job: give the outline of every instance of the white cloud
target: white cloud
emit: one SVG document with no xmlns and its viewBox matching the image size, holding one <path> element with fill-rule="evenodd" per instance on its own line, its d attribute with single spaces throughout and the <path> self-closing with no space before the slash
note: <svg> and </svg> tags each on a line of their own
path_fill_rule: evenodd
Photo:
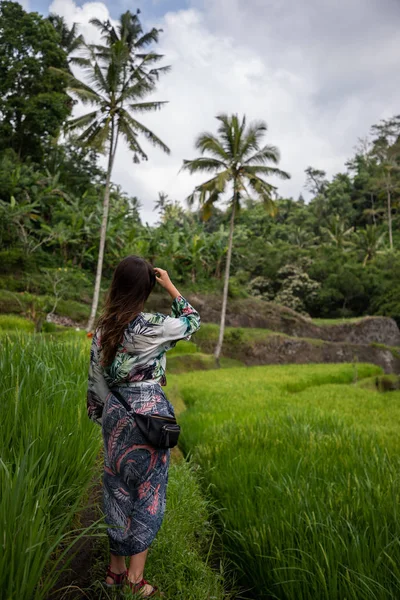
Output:
<svg viewBox="0 0 400 600">
<path fill-rule="evenodd" d="M 100 34 L 97 29 L 90 24 L 90 20 L 95 17 L 103 21 L 105 21 L 110 18 L 110 14 L 106 5 L 102 2 L 88 2 L 79 7 L 74 0 L 53 0 L 49 7 L 49 13 L 55 13 L 64 17 L 70 27 L 74 22 L 80 25 L 80 31 L 86 40 L 92 43 L 99 43 L 101 39 Z"/>
<path fill-rule="evenodd" d="M 154 221 L 152 206 L 161 190 L 182 201 L 199 181 L 186 173 L 178 174 L 183 158 L 194 158 L 193 141 L 202 130 L 216 131 L 215 115 L 221 112 L 245 113 L 249 119 L 265 119 L 269 126 L 268 142 L 278 145 L 281 152 L 281 168 L 293 174 L 290 182 L 276 182 L 282 194 L 296 196 L 303 190 L 305 168 L 309 165 L 324 169 L 330 174 L 342 169 L 360 135 L 366 134 L 372 123 L 395 112 L 400 99 L 400 94 L 394 85 L 393 66 L 400 58 L 399 47 L 394 45 L 393 28 L 381 15 L 370 28 L 358 0 L 353 0 L 352 10 L 340 6 L 345 0 L 311 1 L 309 7 L 291 0 L 284 4 L 275 0 L 250 0 L 244 4 L 238 0 L 197 0 L 202 3 L 195 8 L 167 13 L 158 25 L 163 28 L 160 47 L 173 71 L 161 79 L 155 97 L 170 103 L 159 112 L 147 116 L 142 120 L 170 146 L 172 153 L 168 156 L 144 143 L 149 156 L 148 163 L 133 165 L 127 148 L 122 143 L 118 150 L 113 179 L 130 194 L 138 196 L 144 205 L 143 220 Z M 110 17 L 107 6 L 100 2 L 87 2 L 79 8 L 73 0 L 55 0 L 49 9 L 63 15 L 69 23 L 79 22 L 86 37 L 93 41 L 93 29 L 88 23 L 93 16 L 103 19 Z M 365 0 L 370 15 L 374 14 L 376 0 Z M 361 33 L 356 29 L 357 15 L 361 22 Z M 332 18 L 336 15 L 339 19 L 335 26 Z M 374 30 L 377 36 L 366 38 Z"/>
</svg>

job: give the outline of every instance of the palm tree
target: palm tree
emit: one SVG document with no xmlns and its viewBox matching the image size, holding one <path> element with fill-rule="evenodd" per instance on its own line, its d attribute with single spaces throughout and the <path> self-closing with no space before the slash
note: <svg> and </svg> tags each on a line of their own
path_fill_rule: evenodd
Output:
<svg viewBox="0 0 400 600">
<path fill-rule="evenodd" d="M 345 249 L 346 246 L 352 246 L 351 242 L 349 238 L 351 238 L 354 232 L 354 227 L 347 227 L 346 223 L 342 220 L 339 215 L 334 215 L 330 220 L 327 227 L 321 227 L 321 232 L 327 235 L 331 243 L 341 250 Z"/>
<path fill-rule="evenodd" d="M 371 131 L 376 136 L 373 142 L 373 146 L 371 152 L 372 157 L 378 160 L 378 174 L 373 182 L 379 194 L 379 188 L 386 194 L 389 245 L 391 250 L 393 250 L 392 203 L 393 196 L 399 193 L 398 177 L 400 172 L 400 115 L 397 115 L 392 118 L 387 120 L 382 120 L 379 124 L 372 126 Z"/>
<path fill-rule="evenodd" d="M 381 175 L 374 180 L 375 188 L 378 194 L 383 188 L 386 198 L 387 208 L 386 208 L 388 227 L 390 249 L 393 250 L 393 229 L 392 222 L 393 196 L 399 193 L 398 176 L 400 169 L 398 162 L 400 154 L 400 144 L 398 144 L 398 148 L 394 148 L 393 153 L 389 151 L 385 161 L 380 164 Z"/>
<path fill-rule="evenodd" d="M 279 162 L 279 151 L 275 146 L 261 145 L 262 139 L 268 129 L 264 121 L 256 121 L 247 126 L 245 115 L 240 121 L 237 115 L 220 114 L 216 117 L 219 121 L 218 134 L 204 132 L 196 139 L 195 146 L 203 156 L 192 160 L 184 160 L 182 168 L 192 173 L 206 172 L 215 174 L 212 178 L 197 186 L 188 199 L 190 206 L 198 199 L 205 219 L 209 218 L 214 205 L 228 189 L 232 192 L 230 203 L 230 225 L 221 314 L 219 337 L 214 355 L 218 366 L 224 335 L 225 323 L 235 216 L 240 206 L 240 202 L 244 194 L 248 194 L 247 186 L 264 204 L 267 210 L 274 214 L 275 210 L 271 195 L 276 188 L 261 177 L 275 175 L 288 180 L 289 174 L 267 163 L 275 165 Z"/>
<path fill-rule="evenodd" d="M 114 43 L 123 41 L 129 51 L 129 67 L 136 71 L 137 75 L 146 79 L 153 83 L 159 78 L 160 74 L 165 74 L 170 70 L 170 66 L 155 67 L 154 65 L 164 58 L 164 56 L 153 51 L 144 52 L 144 49 L 153 44 L 158 43 L 160 34 L 162 29 L 153 28 L 148 32 L 144 33 L 139 19 L 140 9 L 138 9 L 135 15 L 128 11 L 121 15 L 120 21 L 116 28 L 112 24 L 110 20 L 103 22 L 96 18 L 94 18 L 89 22 L 99 29 L 106 45 L 94 46 L 100 56 L 105 57 Z"/>
<path fill-rule="evenodd" d="M 358 232 L 356 236 L 356 247 L 361 251 L 364 256 L 363 263 L 363 268 L 369 262 L 375 258 L 377 254 L 382 254 L 386 235 L 385 232 L 380 233 L 377 227 L 373 225 L 367 225 L 365 229 Z"/>
<path fill-rule="evenodd" d="M 135 44 L 127 41 L 122 24 L 120 30 L 121 35 L 113 41 L 106 31 L 105 40 L 108 46 L 86 46 L 86 55 L 78 61 L 84 71 L 86 84 L 69 74 L 69 92 L 83 103 L 91 105 L 94 109 L 84 115 L 70 120 L 67 125 L 67 130 L 84 129 L 77 141 L 102 153 L 108 152 L 108 162 L 104 194 L 101 230 L 94 294 L 91 312 L 87 327 L 88 331 L 92 330 L 98 306 L 109 210 L 111 177 L 118 143 L 120 136 L 125 139 L 136 163 L 148 159 L 137 138 L 141 134 L 151 143 L 169 154 L 169 149 L 154 133 L 136 119 L 132 114 L 152 111 L 160 109 L 164 103 L 158 101 L 142 102 L 143 98 L 154 90 L 158 73 L 151 74 L 146 65 L 152 64 L 153 59 L 146 60 L 146 56 L 141 50 L 147 43 L 141 28 L 136 30 L 137 38 Z M 120 18 L 126 21 L 126 14 Z"/>
<path fill-rule="evenodd" d="M 63 16 L 51 13 L 48 18 L 48 19 L 60 36 L 60 44 L 62 48 L 68 55 L 68 62 L 74 64 L 76 61 L 76 57 L 70 55 L 81 49 L 85 42 L 83 36 L 77 33 L 77 23 L 74 23 L 70 30 Z"/>
<path fill-rule="evenodd" d="M 313 234 L 300 226 L 296 226 L 294 229 L 289 232 L 288 237 L 288 242 L 292 245 L 296 246 L 299 248 L 310 248 L 315 247 L 318 239 L 317 237 L 313 236 Z"/>
</svg>

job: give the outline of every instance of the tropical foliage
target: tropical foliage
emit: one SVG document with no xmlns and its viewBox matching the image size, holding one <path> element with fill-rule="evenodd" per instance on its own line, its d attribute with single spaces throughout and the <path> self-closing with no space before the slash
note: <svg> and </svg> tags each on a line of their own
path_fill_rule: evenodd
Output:
<svg viewBox="0 0 400 600">
<path fill-rule="evenodd" d="M 128 253 L 137 253 L 168 269 L 176 280 L 195 291 L 223 293 L 225 274 L 229 273 L 228 296 L 252 294 L 290 306 L 318 318 L 349 317 L 367 314 L 388 314 L 400 320 L 400 229 L 399 116 L 377 123 L 347 162 L 346 170 L 329 178 L 323 170 L 308 167 L 298 198 L 283 198 L 275 188 L 278 156 L 275 148 L 264 145 L 265 124 L 247 122 L 238 116 L 220 116 L 218 133 L 202 134 L 196 143 L 200 156 L 183 164 L 187 170 L 210 173 L 208 181 L 194 189 L 191 208 L 161 193 L 154 199 L 155 225 L 140 221 L 140 198 L 127 196 L 98 165 L 99 150 L 111 151 L 110 138 L 114 120 L 114 151 L 117 134 L 131 140 L 132 158 L 144 159 L 139 136 L 144 136 L 163 148 L 163 143 L 136 118 L 139 112 L 161 107 L 160 103 L 148 102 L 143 98 L 166 70 L 160 55 L 153 51 L 160 31 L 142 32 L 138 14 L 125 13 L 116 29 L 107 23 L 96 23 L 104 37 L 101 46 L 86 47 L 77 27 L 69 29 L 62 20 L 53 15 L 47 20 L 7 0 L 0 4 L 1 49 L 0 156 L 0 289 L 49 297 L 47 310 L 51 310 L 55 303 L 54 282 L 45 274 L 59 269 L 65 280 L 57 283 L 58 307 L 78 301 L 91 305 L 94 276 L 98 273 L 106 185 L 109 181 L 109 204 L 103 266 L 105 290 L 115 263 Z M 72 102 L 67 92 L 68 85 L 93 108 L 84 116 L 70 121 Z M 107 113 L 107 98 L 111 101 L 114 88 L 132 99 L 127 104 L 115 102 Z M 40 106 L 45 93 L 48 102 L 41 118 L 31 121 L 33 107 Z M 89 77 L 82 86 L 71 74 L 77 63 Z M 128 65 L 119 78 L 111 79 L 110 62 Z M 80 129 L 61 138 L 59 134 L 66 124 Z M 24 102 L 17 101 L 22 82 Z M 0 293 L 0 308 L 9 306 Z M 19 59 L 13 64 L 11 47 Z M 15 308 L 23 302 L 15 295 Z"/>
</svg>

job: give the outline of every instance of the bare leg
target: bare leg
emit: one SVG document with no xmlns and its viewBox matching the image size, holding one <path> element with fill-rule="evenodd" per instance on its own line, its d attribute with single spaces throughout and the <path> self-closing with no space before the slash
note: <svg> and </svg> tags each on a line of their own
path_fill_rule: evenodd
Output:
<svg viewBox="0 0 400 600">
<path fill-rule="evenodd" d="M 113 555 L 115 554 L 110 553 L 110 567 L 112 572 L 118 574 L 125 573 L 126 569 L 125 557 L 123 556 Z M 112 578 L 108 577 L 107 576 L 106 581 L 109 584 L 113 584 L 114 582 Z"/>
<path fill-rule="evenodd" d="M 140 582 L 143 578 L 144 573 L 144 569 L 148 553 L 148 549 L 140 553 L 130 556 L 130 562 L 128 572 L 128 578 L 132 583 L 136 583 Z M 149 595 L 153 589 L 151 585 L 145 585 L 141 590 L 144 596 Z"/>
</svg>

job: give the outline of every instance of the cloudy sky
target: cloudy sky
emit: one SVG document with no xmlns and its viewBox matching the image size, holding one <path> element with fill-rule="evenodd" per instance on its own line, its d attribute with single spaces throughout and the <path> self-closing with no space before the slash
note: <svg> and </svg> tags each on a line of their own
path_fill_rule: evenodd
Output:
<svg viewBox="0 0 400 600">
<path fill-rule="evenodd" d="M 183 158 L 194 158 L 193 142 L 199 131 L 216 129 L 215 115 L 221 112 L 245 113 L 249 119 L 264 119 L 268 124 L 268 142 L 278 146 L 281 153 L 280 167 L 292 173 L 291 181 L 278 183 L 280 195 L 297 197 L 304 187 L 304 169 L 309 165 L 326 170 L 330 176 L 343 168 L 359 138 L 367 134 L 371 124 L 400 112 L 400 37 L 400 0 L 245 0 L 113 0 L 90 2 L 74 0 L 24 0 L 24 7 L 43 13 L 55 12 L 64 16 L 69 23 L 78 22 L 87 39 L 92 39 L 93 31 L 88 22 L 92 17 L 117 19 L 122 12 L 139 8 L 145 29 L 155 26 L 163 28 L 160 48 L 173 70 L 160 81 L 156 97 L 170 102 L 161 112 L 148 115 L 143 119 L 171 148 L 171 156 L 148 147 L 149 162 L 139 165 L 133 165 L 127 149 L 120 145 L 113 177 L 129 194 L 138 196 L 143 204 L 142 218 L 150 222 L 155 221 L 153 206 L 160 190 L 181 201 L 192 191 L 196 179 L 179 171 Z"/>
</svg>

